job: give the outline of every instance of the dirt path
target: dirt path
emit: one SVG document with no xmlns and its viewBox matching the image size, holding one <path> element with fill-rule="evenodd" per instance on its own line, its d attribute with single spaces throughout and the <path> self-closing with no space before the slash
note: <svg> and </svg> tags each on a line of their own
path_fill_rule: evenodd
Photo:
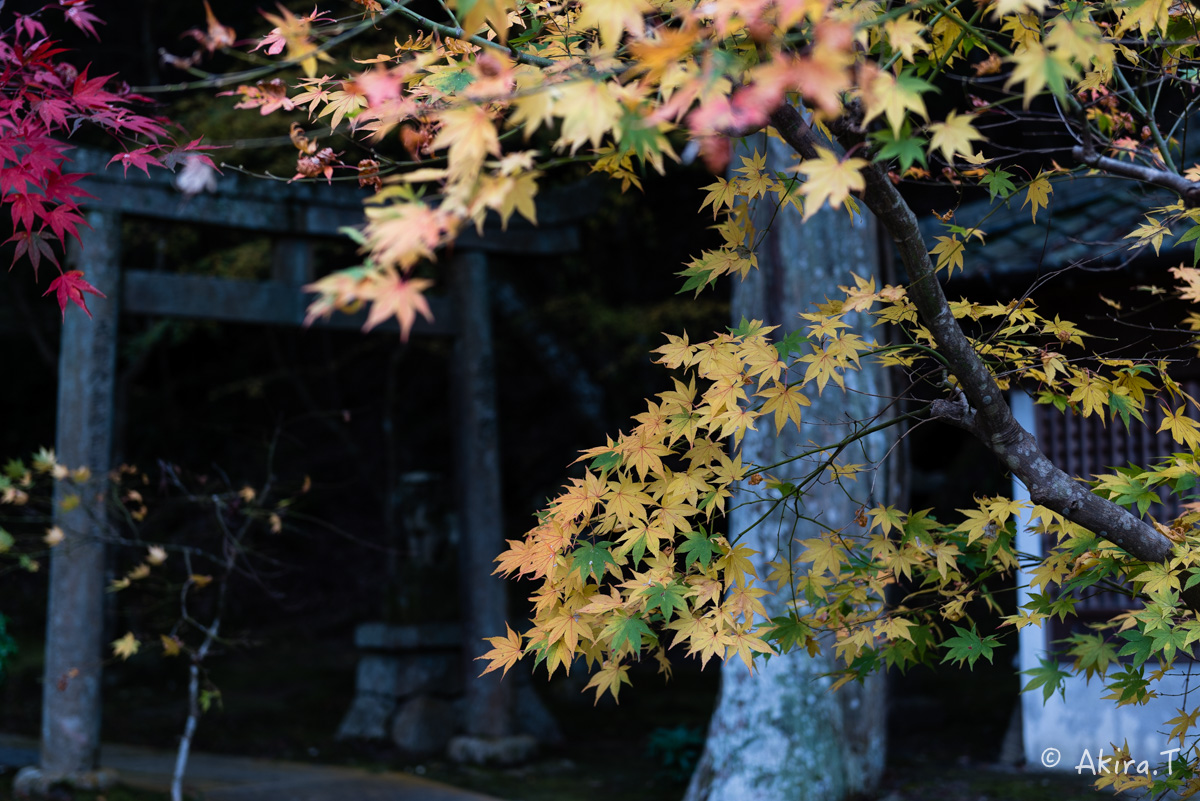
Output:
<svg viewBox="0 0 1200 801">
<path fill-rule="evenodd" d="M 204 801 L 387 801 L 496 801 L 490 797 L 401 773 L 373 773 L 355 769 L 197 753 L 191 756 L 185 780 L 185 792 Z M 175 753 L 131 746 L 105 745 L 102 750 L 101 765 L 118 771 L 121 781 L 132 786 L 165 791 L 169 789 Z M 36 762 L 38 742 L 30 738 L 0 734 L 0 765 L 13 768 Z"/>
</svg>

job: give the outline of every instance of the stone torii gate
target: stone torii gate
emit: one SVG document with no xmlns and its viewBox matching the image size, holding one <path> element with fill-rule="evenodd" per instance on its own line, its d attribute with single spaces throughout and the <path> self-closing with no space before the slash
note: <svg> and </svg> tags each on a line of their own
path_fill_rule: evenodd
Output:
<svg viewBox="0 0 1200 801">
<path fill-rule="evenodd" d="M 339 227 L 361 225 L 363 192 L 317 184 L 285 185 L 227 175 L 212 193 L 186 197 L 176 190 L 168 174 L 121 176 L 115 168 L 105 172 L 109 154 L 77 149 L 75 170 L 92 174 L 77 184 L 96 197 L 86 205 L 87 222 L 76 264 L 109 298 L 91 303 L 92 319 L 69 309 L 62 331 L 57 410 L 56 451 L 62 465 L 91 467 L 93 477 L 80 493 L 81 506 L 67 514 L 60 512 L 63 488 L 55 491 L 55 520 L 66 536 L 51 553 L 45 663 L 39 784 L 65 780 L 87 784 L 99 764 L 100 706 L 106 525 L 103 484 L 111 464 L 118 315 L 139 314 L 295 326 L 302 323 L 306 302 L 300 286 L 315 279 L 311 242 L 340 236 Z M 458 504 L 463 525 L 460 579 L 464 605 L 462 658 L 470 660 L 486 650 L 481 638 L 503 633 L 506 615 L 505 588 L 491 573 L 493 557 L 503 549 L 495 385 L 488 294 L 488 254 L 559 254 L 578 250 L 578 192 L 538 203 L 539 228 L 514 220 L 507 231 L 489 229 L 482 238 L 471 231 L 458 238 L 449 267 L 450 298 L 430 297 L 436 322 L 418 321 L 413 334 L 454 336 L 453 385 L 459 408 L 455 455 Z M 181 224 L 200 223 L 258 232 L 274 240 L 270 279 L 258 282 L 125 269 L 121 265 L 121 222 L 124 215 Z M 490 738 L 510 733 L 512 699 L 496 673 L 468 683 L 466 695 L 468 734 Z M 362 319 L 339 315 L 324 325 L 359 327 Z"/>
</svg>

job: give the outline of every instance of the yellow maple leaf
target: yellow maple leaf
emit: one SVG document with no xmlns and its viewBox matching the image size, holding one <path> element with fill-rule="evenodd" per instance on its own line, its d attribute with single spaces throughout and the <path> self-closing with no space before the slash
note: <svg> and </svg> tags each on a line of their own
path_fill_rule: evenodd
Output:
<svg viewBox="0 0 1200 801">
<path fill-rule="evenodd" d="M 1078 72 L 1065 54 L 1059 51 L 1051 51 L 1039 43 L 1033 43 L 1014 53 L 1009 59 L 1015 66 L 1004 88 L 1006 89 L 1018 82 L 1023 83 L 1023 107 L 1027 109 L 1033 98 L 1048 86 L 1057 95 L 1063 95 L 1066 90 L 1065 81 L 1078 79 Z"/>
<path fill-rule="evenodd" d="M 843 313 L 861 310 L 869 310 L 880 297 L 876 288 L 874 276 L 867 280 L 862 278 L 855 273 L 851 273 L 855 283 L 855 287 L 841 286 L 837 287 L 846 295 L 842 308 Z"/>
<path fill-rule="evenodd" d="M 623 108 L 614 96 L 609 84 L 586 80 L 573 82 L 556 88 L 559 96 L 553 113 L 562 118 L 561 136 L 555 146 L 568 147 L 573 155 L 582 144 L 590 142 L 594 147 L 599 147 L 604 137 L 616 127 L 623 115 Z"/>
<path fill-rule="evenodd" d="M 453 220 L 440 208 L 432 208 L 418 201 L 365 207 L 367 222 L 365 233 L 375 261 L 382 266 L 396 265 L 402 270 L 407 270 L 421 260 L 431 258 L 444 237 L 454 226 Z M 333 286 L 326 283 L 340 274 L 336 273 L 304 287 L 305 291 L 327 294 L 326 290 L 343 295 L 351 291 L 361 299 L 366 299 L 366 294 L 374 292 L 372 279 L 358 276 L 351 286 Z M 308 314 L 310 319 L 320 315 L 317 300 L 310 309 Z M 353 302 L 354 297 L 340 298 Z"/>
<path fill-rule="evenodd" d="M 1192 449 L 1196 449 L 1200 444 L 1200 425 L 1197 421 L 1186 415 L 1184 406 L 1179 407 L 1172 413 L 1166 406 L 1159 406 L 1164 416 L 1158 431 L 1168 431 L 1176 443 L 1182 444 Z"/>
<path fill-rule="evenodd" d="M 551 619 L 544 624 L 548 642 L 552 643 L 561 641 L 568 650 L 574 652 L 577 648 L 579 637 L 583 636 L 590 640 L 595 638 L 592 629 L 582 618 L 578 611 L 573 611 L 566 607 L 562 607 Z"/>
<path fill-rule="evenodd" d="M 182 642 L 177 636 L 173 635 L 161 634 L 160 641 L 162 645 L 164 656 L 171 657 L 179 655 L 182 649 Z"/>
<path fill-rule="evenodd" d="M 885 22 L 883 28 L 882 39 L 895 52 L 900 54 L 903 60 L 913 63 L 916 52 L 926 52 L 930 51 L 930 45 L 923 37 L 925 25 L 906 14 L 904 16 Z"/>
<path fill-rule="evenodd" d="M 112 642 L 111 646 L 114 656 L 126 660 L 137 653 L 140 648 L 140 644 L 132 632 L 127 632 L 124 636 Z"/>
<path fill-rule="evenodd" d="M 444 111 L 440 117 L 442 126 L 431 147 L 434 151 L 448 148 L 449 173 L 452 180 L 456 178 L 468 178 L 477 174 L 488 154 L 499 157 L 501 153 L 497 131 L 486 108 L 473 105 Z"/>
<path fill-rule="evenodd" d="M 593 27 L 599 32 L 601 44 L 606 50 L 615 50 L 626 30 L 638 38 L 645 26 L 643 19 L 645 15 L 653 12 L 653 7 L 645 0 L 582 0 L 580 13 L 577 22 L 580 27 Z"/>
<path fill-rule="evenodd" d="M 805 175 L 807 179 L 800 190 L 806 199 L 804 217 L 805 221 L 818 211 L 827 199 L 832 209 L 841 207 L 851 192 L 865 189 L 865 180 L 861 172 L 868 164 L 866 160 L 853 157 L 842 160 L 832 151 L 818 146 L 818 158 L 805 160 L 796 169 Z"/>
<path fill-rule="evenodd" d="M 734 170 L 744 176 L 741 180 L 742 190 L 746 196 L 752 199 L 764 195 L 769 191 L 773 191 L 778 187 L 778 182 L 773 173 L 766 168 L 765 155 L 760 155 L 756 148 L 751 157 L 742 157 L 742 166 Z M 745 240 L 741 238 L 738 243 Z"/>
<path fill-rule="evenodd" d="M 810 400 L 800 392 L 799 388 L 776 381 L 769 387 L 758 392 L 757 396 L 766 399 L 761 411 L 764 415 L 774 412 L 774 421 L 778 433 L 782 433 L 784 427 L 789 419 L 800 429 L 802 413 L 800 408 L 810 405 Z"/>
<path fill-rule="evenodd" d="M 862 95 L 864 111 L 863 124 L 868 122 L 881 114 L 885 116 L 894 135 L 899 137 L 909 110 L 927 119 L 928 115 L 920 90 L 922 88 L 929 90 L 929 85 L 923 81 L 902 75 L 899 81 L 887 71 L 874 70 L 874 74 L 864 80 Z"/>
<path fill-rule="evenodd" d="M 1144 584 L 1143 591 L 1148 594 L 1171 590 L 1180 590 L 1180 579 L 1165 564 L 1150 564 L 1144 570 L 1132 577 L 1136 581 Z"/>
<path fill-rule="evenodd" d="M 619 702 L 618 696 L 621 684 L 631 684 L 628 674 L 629 667 L 621 663 L 605 663 L 602 668 L 593 675 L 584 690 L 595 688 L 596 692 L 595 704 L 607 690 L 615 700 Z"/>
<path fill-rule="evenodd" d="M 775 654 L 774 650 L 755 633 L 739 628 L 728 634 L 721 635 L 722 642 L 727 646 L 726 658 L 731 659 L 733 654 L 738 655 L 749 670 L 754 671 L 752 659 L 752 651 L 771 655 Z"/>
<path fill-rule="evenodd" d="M 811 563 L 811 573 L 818 575 L 827 572 L 835 576 L 839 575 L 841 563 L 846 557 L 844 550 L 834 538 L 833 533 L 826 536 L 798 541 L 807 548 L 799 558 L 803 561 Z"/>
<path fill-rule="evenodd" d="M 1042 15 L 1047 6 L 1047 0 L 995 0 L 992 9 L 992 18 L 998 18 L 1029 13 Z"/>
<path fill-rule="evenodd" d="M 938 244 L 930 251 L 932 255 L 937 256 L 936 269 L 940 270 L 945 266 L 948 270 L 948 274 L 952 275 L 956 267 L 961 270 L 964 266 L 965 243 L 954 236 L 947 237 L 943 236 L 936 236 Z"/>
<path fill-rule="evenodd" d="M 631 475 L 621 474 L 618 481 L 608 481 L 608 489 L 603 498 L 606 503 L 606 516 L 623 525 L 633 525 L 647 520 L 646 505 L 652 502 L 649 496 L 644 492 L 645 484 L 633 481 Z"/>
<path fill-rule="evenodd" d="M 1087 417 L 1093 414 L 1099 414 L 1102 418 L 1110 396 L 1111 382 L 1103 377 L 1087 371 L 1078 371 L 1068 379 L 1068 383 L 1076 387 L 1068 399 L 1070 403 L 1080 404 L 1083 416 Z"/>
<path fill-rule="evenodd" d="M 1013 49 L 1019 50 L 1031 45 L 1035 45 L 1041 41 L 1042 22 L 1037 15 L 1029 13 L 1009 15 L 1003 18 L 1001 32 L 1007 31 L 1011 33 Z"/>
<path fill-rule="evenodd" d="M 701 188 L 708 192 L 703 201 L 700 210 L 712 205 L 714 220 L 721 208 L 732 208 L 739 197 L 744 196 L 744 189 L 742 184 L 739 180 L 729 181 L 719 176 L 714 183 Z"/>
<path fill-rule="evenodd" d="M 511 12 L 515 10 L 515 4 L 501 0 L 452 0 L 452 4 L 460 15 L 464 32 L 469 35 L 477 33 L 486 23 L 494 30 L 502 44 L 506 41 Z"/>
<path fill-rule="evenodd" d="M 952 165 L 954 154 L 972 156 L 971 141 L 986 140 L 975 128 L 973 123 L 977 115 L 970 114 L 960 115 L 952 109 L 944 121 L 931 123 L 928 128 L 932 134 L 929 147 L 930 152 L 940 150 L 944 159 Z"/>
<path fill-rule="evenodd" d="M 1195 727 L 1197 723 L 1197 716 L 1200 716 L 1200 707 L 1196 707 L 1190 714 L 1183 708 L 1178 708 L 1179 716 L 1166 721 L 1166 725 L 1176 724 L 1168 734 L 1168 740 L 1173 739 L 1177 737 L 1182 748 L 1186 737 L 1191 728 Z"/>
<path fill-rule="evenodd" d="M 518 212 L 526 219 L 536 225 L 536 207 L 534 199 L 538 191 L 537 180 L 541 173 L 534 171 L 511 175 L 485 176 L 481 181 L 476 197 L 477 209 L 472 213 L 481 235 L 487 209 L 495 210 L 501 217 L 502 230 L 506 230 L 508 222 L 514 212 Z"/>
<path fill-rule="evenodd" d="M 890 640 L 904 639 L 913 642 L 909 629 L 915 625 L 912 621 L 899 617 L 891 617 L 876 623 L 876 633 L 885 637 Z"/>
<path fill-rule="evenodd" d="M 757 574 L 750 557 L 758 553 L 747 546 L 738 545 L 729 549 L 716 563 L 717 570 L 725 570 L 725 585 L 726 589 L 735 584 L 745 587 L 747 579 L 747 574 L 756 578 Z M 722 539 L 721 544 L 727 546 Z"/>
<path fill-rule="evenodd" d="M 1132 2 L 1117 3 L 1114 7 L 1120 21 L 1114 34 L 1119 37 L 1136 26 L 1143 40 L 1148 40 L 1150 34 L 1156 31 L 1165 34 L 1167 29 L 1171 0 L 1132 0 Z"/>
<path fill-rule="evenodd" d="M 1036 223 L 1036 215 L 1039 208 L 1047 208 L 1048 200 L 1053 190 L 1050 182 L 1043 171 L 1039 173 L 1035 180 L 1028 185 L 1025 202 L 1021 206 L 1031 205 L 1031 218 Z"/>
<path fill-rule="evenodd" d="M 1185 300 L 1193 302 L 1200 303 L 1200 269 L 1186 267 L 1182 265 L 1170 268 L 1169 272 L 1182 284 L 1180 291 L 1180 297 Z"/>
<path fill-rule="evenodd" d="M 1164 237 L 1171 234 L 1171 230 L 1153 217 L 1147 215 L 1144 223 L 1123 238 L 1137 240 L 1129 247 L 1132 249 L 1141 247 L 1148 243 L 1152 245 L 1157 256 Z"/>
</svg>

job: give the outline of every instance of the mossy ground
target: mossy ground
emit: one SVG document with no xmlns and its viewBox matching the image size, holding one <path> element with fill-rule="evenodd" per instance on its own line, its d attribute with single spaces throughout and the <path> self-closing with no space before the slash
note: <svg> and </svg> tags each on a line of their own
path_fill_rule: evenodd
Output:
<svg viewBox="0 0 1200 801">
<path fill-rule="evenodd" d="M 158 792 L 118 785 L 104 792 L 87 792 L 81 791 L 55 790 L 47 801 L 166 801 L 170 798 L 169 793 Z M 11 787 L 11 776 L 0 776 L 0 801 L 18 801 L 14 797 Z"/>
</svg>

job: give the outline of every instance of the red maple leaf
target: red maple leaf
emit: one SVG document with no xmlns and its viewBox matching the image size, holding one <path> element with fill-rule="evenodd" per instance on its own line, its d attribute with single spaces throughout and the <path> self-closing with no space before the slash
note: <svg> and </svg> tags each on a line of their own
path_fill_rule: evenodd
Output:
<svg viewBox="0 0 1200 801">
<path fill-rule="evenodd" d="M 78 207 L 72 201 L 66 201 L 42 213 L 43 229 L 47 224 L 60 240 L 65 242 L 67 234 L 74 237 L 79 241 L 77 226 L 81 223 L 87 227 L 91 227 L 78 211 Z"/>
<path fill-rule="evenodd" d="M 86 67 L 76 78 L 72 90 L 72 99 L 77 106 L 83 109 L 105 109 L 110 107 L 113 103 L 121 100 L 120 96 L 102 89 L 114 75 L 105 75 L 89 79 Z"/>
<path fill-rule="evenodd" d="M 19 231 L 3 243 L 6 244 L 15 241 L 17 243 L 12 264 L 10 266 L 10 270 L 22 256 L 28 256 L 33 268 L 36 282 L 41 259 L 43 256 L 57 267 L 59 263 L 51 247 L 41 232 Z"/>
<path fill-rule="evenodd" d="M 93 38 L 99 40 L 99 37 L 94 28 L 95 23 L 104 24 L 106 23 L 90 12 L 87 0 L 60 0 L 62 6 L 66 8 L 65 15 L 66 19 Z"/>
<path fill-rule="evenodd" d="M 114 156 L 105 166 L 108 166 L 115 162 L 120 162 L 124 168 L 124 173 L 126 177 L 130 166 L 140 169 L 149 176 L 148 166 L 164 167 L 163 163 L 154 155 L 150 152 L 155 146 L 147 146 Z"/>
<path fill-rule="evenodd" d="M 14 196 L 11 201 L 11 213 L 14 226 L 21 226 L 28 230 L 33 230 L 34 218 L 43 219 L 46 214 L 42 196 L 21 193 Z"/>
<path fill-rule="evenodd" d="M 52 281 L 44 296 L 54 291 L 65 323 L 65 311 L 68 300 L 79 306 L 91 318 L 91 313 L 87 308 L 83 293 L 89 293 L 103 298 L 107 297 L 85 280 L 82 271 L 73 270 L 62 274 Z"/>
<path fill-rule="evenodd" d="M 220 171 L 209 156 L 205 155 L 202 151 L 223 149 L 223 146 L 203 144 L 203 136 L 190 142 L 185 146 L 176 145 L 166 150 L 163 159 L 163 166 L 173 171 L 180 164 L 187 164 L 196 159 L 220 174 Z"/>
<path fill-rule="evenodd" d="M 47 36 L 45 28 L 34 16 L 18 14 L 14 26 L 19 36 L 23 36 L 30 39 L 43 38 Z"/>
</svg>

